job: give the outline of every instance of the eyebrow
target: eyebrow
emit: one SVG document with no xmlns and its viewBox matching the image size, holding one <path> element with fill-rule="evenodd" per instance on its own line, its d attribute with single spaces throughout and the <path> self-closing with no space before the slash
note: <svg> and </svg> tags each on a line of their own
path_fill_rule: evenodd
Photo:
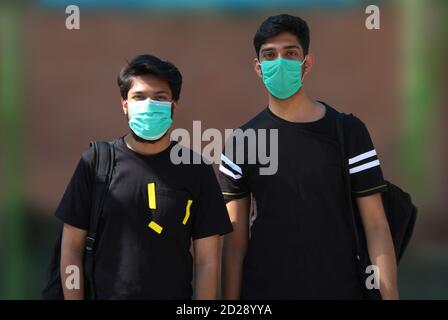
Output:
<svg viewBox="0 0 448 320">
<path fill-rule="evenodd" d="M 146 92 L 140 91 L 136 91 L 131 93 L 133 95 L 139 94 L 143 94 Z"/>
<path fill-rule="evenodd" d="M 300 51 L 300 47 L 296 45 L 291 45 L 283 47 L 283 49 L 299 49 Z"/>
<path fill-rule="evenodd" d="M 160 91 L 155 92 L 156 96 L 158 94 L 170 94 L 168 92 L 164 90 L 160 90 Z"/>
<path fill-rule="evenodd" d="M 130 93 L 133 95 L 145 94 L 148 92 L 142 91 L 137 91 Z M 169 94 L 168 92 L 164 90 L 160 90 L 160 91 L 155 92 L 155 95 L 160 94 Z"/>
<path fill-rule="evenodd" d="M 300 51 L 300 47 L 296 45 L 288 45 L 282 48 L 280 49 L 299 49 Z M 267 47 L 263 49 L 262 48 L 260 52 L 262 53 L 263 52 L 275 50 L 275 48 L 273 47 Z"/>
<path fill-rule="evenodd" d="M 261 53 L 268 51 L 271 51 L 275 49 L 271 47 L 269 47 L 267 48 L 261 49 L 260 52 Z"/>
</svg>

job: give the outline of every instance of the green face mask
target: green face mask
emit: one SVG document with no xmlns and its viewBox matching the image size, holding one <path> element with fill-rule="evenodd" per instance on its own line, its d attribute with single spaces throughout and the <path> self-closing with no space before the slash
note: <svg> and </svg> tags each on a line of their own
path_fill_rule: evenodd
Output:
<svg viewBox="0 0 448 320">
<path fill-rule="evenodd" d="M 278 58 L 274 60 L 264 61 L 260 62 L 263 80 L 263 81 L 269 92 L 275 97 L 279 99 L 287 99 L 297 92 L 302 86 L 302 71 L 301 73 L 302 66 L 306 59 L 302 62 L 295 60 L 291 60 L 282 58 Z"/>
<path fill-rule="evenodd" d="M 132 101 L 128 102 L 129 126 L 136 135 L 143 139 L 152 141 L 161 138 L 168 130 L 172 123 L 171 113 L 172 107 L 172 102 L 158 101 L 150 99 L 139 101 Z"/>
</svg>

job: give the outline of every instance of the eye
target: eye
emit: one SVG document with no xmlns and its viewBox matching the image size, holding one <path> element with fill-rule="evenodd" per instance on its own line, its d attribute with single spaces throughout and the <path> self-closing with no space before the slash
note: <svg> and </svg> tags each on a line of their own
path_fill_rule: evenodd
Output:
<svg viewBox="0 0 448 320">
<path fill-rule="evenodd" d="M 289 51 L 285 54 L 289 57 L 296 57 L 298 55 L 296 51 Z"/>
<path fill-rule="evenodd" d="M 168 96 L 164 95 L 159 95 L 155 97 L 155 100 L 160 101 L 168 101 L 170 100 Z"/>
<path fill-rule="evenodd" d="M 146 98 L 145 96 L 141 95 L 135 95 L 133 98 L 133 99 L 138 101 L 145 100 Z"/>
<path fill-rule="evenodd" d="M 275 59 L 275 55 L 274 52 L 267 52 L 263 54 L 263 57 L 268 60 L 270 60 Z"/>
</svg>

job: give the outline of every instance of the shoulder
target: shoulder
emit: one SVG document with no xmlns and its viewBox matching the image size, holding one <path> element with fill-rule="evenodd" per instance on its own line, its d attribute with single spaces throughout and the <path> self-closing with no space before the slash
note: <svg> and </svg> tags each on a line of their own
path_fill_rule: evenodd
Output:
<svg viewBox="0 0 448 320">
<path fill-rule="evenodd" d="M 366 132 L 367 132 L 367 128 L 365 124 L 360 118 L 355 115 L 351 113 L 349 114 L 345 114 L 344 119 L 344 125 L 346 129 L 345 131 L 346 133 L 351 135 L 356 134 L 360 134 Z"/>
<path fill-rule="evenodd" d="M 251 119 L 242 125 L 236 128 L 231 130 L 231 134 L 226 137 L 224 148 L 224 153 L 228 153 L 231 148 L 234 152 L 238 147 L 246 144 L 241 144 L 246 136 L 247 137 L 253 136 L 252 130 L 254 132 L 259 129 L 268 128 L 269 126 L 269 120 L 270 118 L 267 111 L 267 108 L 266 108 L 260 112 Z"/>
<path fill-rule="evenodd" d="M 336 119 L 342 116 L 343 120 L 344 127 L 352 128 L 356 128 L 363 127 L 364 125 L 363 121 L 355 115 L 352 113 L 346 113 L 339 111 L 339 110 L 323 101 L 317 100 L 317 101 L 325 106 L 330 117 Z"/>
<path fill-rule="evenodd" d="M 179 158 L 180 163 L 177 163 L 177 161 L 173 161 L 173 154 L 170 154 L 171 162 L 176 165 L 181 164 L 185 169 L 190 170 L 194 173 L 196 177 L 201 177 L 205 174 L 214 173 L 212 163 L 214 159 L 209 159 L 203 156 L 190 148 L 183 145 L 176 141 L 171 149 L 171 153 L 173 153 L 181 158 Z"/>
<path fill-rule="evenodd" d="M 94 163 L 95 155 L 95 151 L 92 145 L 89 146 L 89 147 L 82 152 L 80 161 L 83 165 L 90 166 Z"/>
<path fill-rule="evenodd" d="M 92 142 L 94 141 L 91 141 L 86 149 L 82 152 L 80 160 L 80 164 L 89 168 L 89 169 L 93 169 L 95 161 L 96 154 L 95 147 L 94 149 Z M 117 148 L 120 139 L 118 139 L 111 141 L 106 141 L 112 144 L 115 149 Z"/>
<path fill-rule="evenodd" d="M 227 137 L 226 142 L 227 147 L 231 142 L 236 147 L 235 143 L 242 145 L 241 144 L 243 139 L 252 137 L 257 138 L 257 131 L 263 129 L 267 129 L 272 128 L 275 124 L 269 114 L 267 107 L 260 112 L 251 119 L 239 127 L 233 130 L 231 134 Z"/>
<path fill-rule="evenodd" d="M 81 160 L 86 163 L 90 164 L 94 163 L 94 161 L 96 156 L 95 152 L 96 153 L 95 149 L 93 146 L 93 142 L 101 142 L 99 141 L 93 140 L 89 142 L 89 147 L 84 150 L 81 156 Z M 114 139 L 116 140 L 108 141 L 104 141 L 109 143 L 116 149 L 119 145 L 120 139 Z"/>
<path fill-rule="evenodd" d="M 242 130 L 251 129 L 256 129 L 265 127 L 269 122 L 270 118 L 269 117 L 267 107 L 260 112 L 251 119 L 241 126 L 238 128 Z"/>
</svg>

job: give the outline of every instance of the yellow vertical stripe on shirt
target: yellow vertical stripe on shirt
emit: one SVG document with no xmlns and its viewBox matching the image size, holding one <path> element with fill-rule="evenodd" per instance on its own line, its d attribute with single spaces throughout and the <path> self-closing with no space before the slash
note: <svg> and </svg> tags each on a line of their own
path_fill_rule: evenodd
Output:
<svg viewBox="0 0 448 320">
<path fill-rule="evenodd" d="M 186 208 L 185 216 L 182 223 L 183 223 L 185 226 L 190 216 L 190 208 L 193 201 L 192 200 L 188 200 Z"/>
<path fill-rule="evenodd" d="M 149 208 L 152 209 L 156 209 L 156 202 L 155 187 L 155 183 L 149 183 L 148 186 L 148 196 Z"/>
</svg>

